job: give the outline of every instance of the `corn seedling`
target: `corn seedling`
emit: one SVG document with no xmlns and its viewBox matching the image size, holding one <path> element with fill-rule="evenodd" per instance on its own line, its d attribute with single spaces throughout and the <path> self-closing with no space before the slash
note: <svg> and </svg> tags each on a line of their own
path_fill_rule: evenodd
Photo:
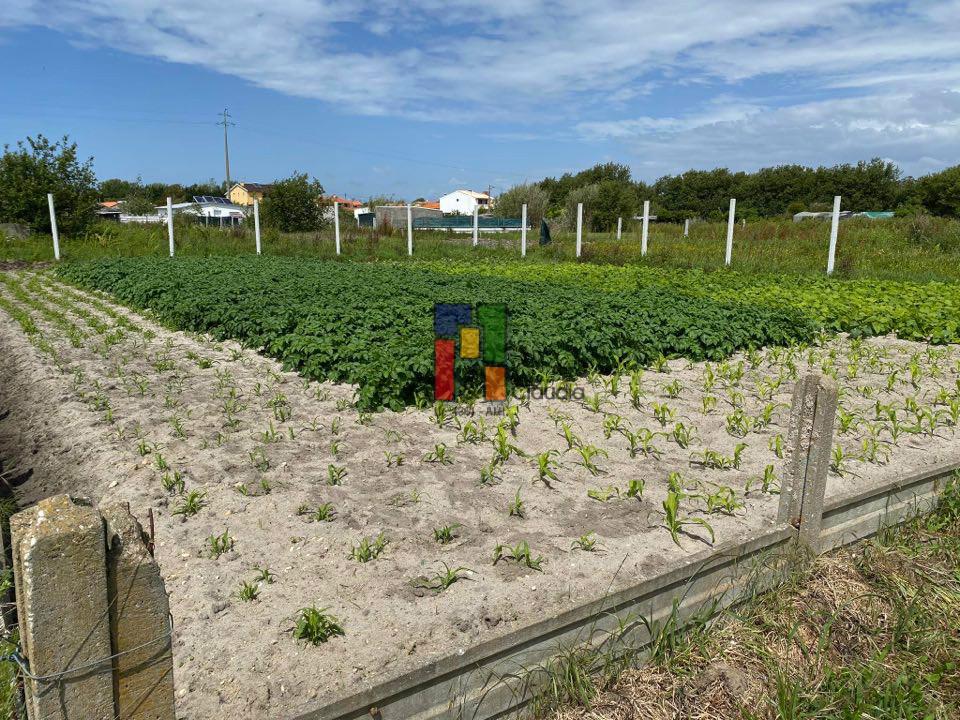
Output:
<svg viewBox="0 0 960 720">
<path fill-rule="evenodd" d="M 456 582 L 463 579 L 470 579 L 465 573 L 474 572 L 469 568 L 464 566 L 453 568 L 441 561 L 443 567 L 443 571 L 437 571 L 433 576 L 418 578 L 412 582 L 413 587 L 425 589 L 438 593 L 443 592 Z"/>
<path fill-rule="evenodd" d="M 350 553 L 349 558 L 356 560 L 361 563 L 366 563 L 379 557 L 382 552 L 388 543 L 382 531 L 376 538 L 362 538 L 357 545 L 353 546 Z"/>
<path fill-rule="evenodd" d="M 701 397 L 702 411 L 703 414 L 710 414 L 715 410 L 718 400 L 716 396 L 712 395 L 705 395 Z"/>
<path fill-rule="evenodd" d="M 679 512 L 680 502 L 680 496 L 677 492 L 670 490 L 662 504 L 665 514 L 665 524 L 670 533 L 675 544 L 680 545 L 679 538 L 679 534 L 685 526 L 692 525 L 696 525 L 704 528 L 709 534 L 711 544 L 715 542 L 714 532 L 709 523 L 701 518 L 687 517 L 681 517 Z"/>
<path fill-rule="evenodd" d="M 270 462 L 263 449 L 264 448 L 257 448 L 247 454 L 253 467 L 260 472 L 265 472 L 270 466 Z"/>
<path fill-rule="evenodd" d="M 344 479 L 347 475 L 347 469 L 344 467 L 338 466 L 334 464 L 329 464 L 327 474 L 327 484 L 333 486 L 342 485 Z"/>
<path fill-rule="evenodd" d="M 600 549 L 598 542 L 594 537 L 594 532 L 589 532 L 573 541 L 570 549 L 579 549 L 585 552 L 594 552 Z"/>
<path fill-rule="evenodd" d="M 533 557 L 527 541 L 523 540 L 513 547 L 499 544 L 495 547 L 493 555 L 493 565 L 495 565 L 502 559 L 507 559 L 537 571 L 542 571 L 542 566 L 543 560 L 542 556 Z"/>
<path fill-rule="evenodd" d="M 675 411 L 665 404 L 655 402 L 651 405 L 653 412 L 653 417 L 660 423 L 661 427 L 665 427 L 667 423 L 673 421 L 676 415 Z"/>
<path fill-rule="evenodd" d="M 840 445 L 833 447 L 831 454 L 831 459 L 829 467 L 830 471 L 837 475 L 842 477 L 847 472 L 846 467 L 846 462 L 847 456 L 845 455 L 842 447 Z"/>
<path fill-rule="evenodd" d="M 343 627 L 337 618 L 326 613 L 326 608 L 320 609 L 313 606 L 300 610 L 292 631 L 293 637 L 297 640 L 302 640 L 316 646 L 326 642 L 333 637 L 346 635 Z"/>
<path fill-rule="evenodd" d="M 576 449 L 580 457 L 580 463 L 592 475 L 597 476 L 602 470 L 595 464 L 594 459 L 598 457 L 609 458 L 608 453 L 604 450 L 591 445 L 585 445 Z"/>
<path fill-rule="evenodd" d="M 551 487 L 551 481 L 558 482 L 558 478 L 555 471 L 560 466 L 559 462 L 552 459 L 559 456 L 559 452 L 555 450 L 551 449 L 536 455 L 538 480 L 544 483 L 547 487 Z"/>
<path fill-rule="evenodd" d="M 212 535 L 207 538 L 207 545 L 210 556 L 215 559 L 232 549 L 234 545 L 234 540 L 229 534 L 229 530 L 225 530 L 221 535 Z"/>
<path fill-rule="evenodd" d="M 761 492 L 765 494 L 778 494 L 780 491 L 780 482 L 774 471 L 774 465 L 771 464 L 766 466 L 762 477 L 758 478 L 749 478 L 745 487 L 745 492 L 750 492 L 752 487 L 759 482 Z"/>
<path fill-rule="evenodd" d="M 526 517 L 526 513 L 525 504 L 521 497 L 520 487 L 518 488 L 514 498 L 508 506 L 508 512 L 509 516 L 522 519 Z"/>
<path fill-rule="evenodd" d="M 784 459 L 785 454 L 784 440 L 782 434 L 777 434 L 769 439 L 768 444 L 768 448 L 775 454 L 778 459 Z"/>
<path fill-rule="evenodd" d="M 424 461 L 429 463 L 452 464 L 453 461 L 448 453 L 447 446 L 442 443 L 434 445 L 434 450 L 425 454 L 423 458 Z"/>
<path fill-rule="evenodd" d="M 571 423 L 567 422 L 561 422 L 560 425 L 563 437 L 567 444 L 567 449 L 571 450 L 580 445 L 581 445 L 581 440 L 573 431 Z"/>
<path fill-rule="evenodd" d="M 256 582 L 268 584 L 273 584 L 275 580 L 274 574 L 266 567 L 255 566 L 253 569 L 257 571 L 257 575 L 255 579 Z"/>
<path fill-rule="evenodd" d="M 605 488 L 587 489 L 587 496 L 600 502 L 606 502 L 615 497 L 619 497 L 619 490 L 615 486 L 611 485 Z"/>
<path fill-rule="evenodd" d="M 754 420 L 741 409 L 737 408 L 731 414 L 726 417 L 725 423 L 728 434 L 737 437 L 744 437 L 753 429 L 755 424 Z"/>
<path fill-rule="evenodd" d="M 405 457 L 403 454 L 389 451 L 385 451 L 384 455 L 387 467 L 398 467 L 404 464 Z"/>
<path fill-rule="evenodd" d="M 433 532 L 434 540 L 439 544 L 447 544 L 453 541 L 457 536 L 456 530 L 462 526 L 458 523 L 447 525 L 434 529 Z"/>
<path fill-rule="evenodd" d="M 695 432 L 683 423 L 680 422 L 675 425 L 671 435 L 679 447 L 685 449 L 688 447 L 695 436 Z"/>
<path fill-rule="evenodd" d="M 174 493 L 181 494 L 184 492 L 185 482 L 179 470 L 172 473 L 168 472 L 163 474 L 161 477 L 161 484 L 165 491 L 172 494 Z"/>
<path fill-rule="evenodd" d="M 645 485 L 645 481 L 641 479 L 632 479 L 628 481 L 628 487 L 624 494 L 625 497 L 629 498 L 633 498 L 638 500 L 642 499 L 642 496 Z"/>
<path fill-rule="evenodd" d="M 258 598 L 260 591 L 259 584 L 245 581 L 241 581 L 240 588 L 238 592 L 238 596 L 241 601 L 248 602 L 254 601 Z"/>
<path fill-rule="evenodd" d="M 664 393 L 670 398 L 674 399 L 679 398 L 683 390 L 683 386 L 679 379 L 676 379 L 664 386 Z"/>
</svg>

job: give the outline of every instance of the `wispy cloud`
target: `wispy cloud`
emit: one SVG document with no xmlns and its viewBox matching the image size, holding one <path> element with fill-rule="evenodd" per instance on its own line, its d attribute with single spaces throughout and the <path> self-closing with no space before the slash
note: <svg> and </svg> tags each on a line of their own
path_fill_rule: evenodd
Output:
<svg viewBox="0 0 960 720">
<path fill-rule="evenodd" d="M 514 126 L 543 124 L 544 117 L 589 139 L 629 143 L 629 147 L 649 149 L 651 141 L 721 138 L 741 148 L 731 129 L 754 139 L 767 128 L 760 145 L 794 146 L 800 138 L 853 148 L 853 135 L 870 136 L 882 146 L 919 147 L 934 137 L 954 148 L 956 127 L 917 102 L 960 89 L 960 0 L 821 0 L 756 2 L 752 0 L 641 2 L 634 0 L 528 0 L 490 0 L 479 5 L 472 0 L 292 0 L 266 6 L 258 0 L 234 0 L 229 9 L 190 0 L 6 0 L 0 7 L 0 27 L 40 26 L 53 29 L 77 42 L 207 68 L 282 93 L 325 101 L 347 113 L 401 116 L 435 122 L 490 120 Z M 703 90 L 688 115 L 657 111 L 657 101 L 677 85 Z M 743 84 L 764 81 L 781 85 L 776 102 L 751 100 Z M 944 155 L 936 148 L 923 146 L 924 157 Z"/>
</svg>

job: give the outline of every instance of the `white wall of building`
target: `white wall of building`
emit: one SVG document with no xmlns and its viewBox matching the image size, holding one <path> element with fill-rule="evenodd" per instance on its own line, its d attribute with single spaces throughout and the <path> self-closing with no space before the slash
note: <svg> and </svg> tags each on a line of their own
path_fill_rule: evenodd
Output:
<svg viewBox="0 0 960 720">
<path fill-rule="evenodd" d="M 451 214 L 472 215 L 475 209 L 478 205 L 478 200 L 477 195 L 460 189 L 439 197 L 440 209 L 444 214 Z"/>
</svg>

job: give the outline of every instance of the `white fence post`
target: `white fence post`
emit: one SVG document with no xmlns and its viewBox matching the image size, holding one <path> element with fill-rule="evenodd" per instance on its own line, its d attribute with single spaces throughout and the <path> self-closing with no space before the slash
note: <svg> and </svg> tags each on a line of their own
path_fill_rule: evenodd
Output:
<svg viewBox="0 0 960 720">
<path fill-rule="evenodd" d="M 334 219 L 335 241 L 336 254 L 340 255 L 341 251 L 340 238 L 339 207 L 339 203 L 335 201 L 333 206 L 334 212 Z"/>
<path fill-rule="evenodd" d="M 582 243 L 583 204 L 578 202 L 577 209 L 576 242 L 576 257 L 581 257 Z"/>
<path fill-rule="evenodd" d="M 617 233 L 616 238 L 619 242 L 620 241 L 622 236 L 622 217 L 618 217 L 617 226 Z"/>
<path fill-rule="evenodd" d="M 475 248 L 478 244 L 479 233 L 478 228 L 478 221 L 479 211 L 478 206 L 475 206 L 473 213 L 473 228 L 472 243 Z"/>
<path fill-rule="evenodd" d="M 413 256 L 413 237 L 412 214 L 411 206 L 408 202 L 407 207 L 407 247 L 409 256 Z"/>
<path fill-rule="evenodd" d="M 650 202 L 646 199 L 643 204 L 642 234 L 641 241 L 641 253 L 643 257 L 647 254 L 648 238 L 649 214 Z"/>
<path fill-rule="evenodd" d="M 688 237 L 689 235 L 689 231 L 690 221 L 689 219 L 685 219 L 683 235 L 684 237 Z"/>
<path fill-rule="evenodd" d="M 730 267 L 732 259 L 733 235 L 735 219 L 736 198 L 731 198 L 730 202 L 726 243 L 725 265 Z"/>
<path fill-rule="evenodd" d="M 827 274 L 832 274 L 834 270 L 836 246 L 837 242 L 839 218 L 841 201 L 841 196 L 834 196 L 834 203 L 832 215 L 828 260 L 827 269 Z"/>
<path fill-rule="evenodd" d="M 255 232 L 256 254 L 261 255 L 261 235 L 260 230 L 259 207 L 258 199 L 254 199 L 254 214 Z"/>
<path fill-rule="evenodd" d="M 168 215 L 167 219 L 168 229 L 169 251 L 170 257 L 174 257 L 175 252 L 174 239 L 173 209 L 172 206 L 172 197 L 167 197 L 167 211 Z"/>
<path fill-rule="evenodd" d="M 527 228 L 527 205 L 525 202 L 522 206 L 521 231 L 521 257 L 526 257 Z"/>
<path fill-rule="evenodd" d="M 53 194 L 48 192 L 48 202 L 51 224 L 52 236 L 55 260 L 60 261 L 60 256 L 59 237 L 56 219 Z"/>
</svg>

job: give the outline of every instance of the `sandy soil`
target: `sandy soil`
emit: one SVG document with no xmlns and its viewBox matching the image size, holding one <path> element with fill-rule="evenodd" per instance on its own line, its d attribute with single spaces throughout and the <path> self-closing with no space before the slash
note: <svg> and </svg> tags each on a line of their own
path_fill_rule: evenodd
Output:
<svg viewBox="0 0 960 720">
<path fill-rule="evenodd" d="M 773 525 L 777 508 L 776 483 L 787 462 L 777 454 L 777 436 L 784 436 L 796 374 L 825 366 L 837 369 L 851 426 L 836 438 L 847 456 L 830 478 L 828 494 L 845 492 L 942 461 L 960 451 L 951 422 L 951 400 L 958 408 L 958 347 L 929 348 L 888 337 L 861 342 L 838 338 L 808 349 L 774 349 L 710 365 L 677 360 L 643 373 L 637 407 L 631 402 L 629 377 L 580 379 L 584 401 L 532 398 L 516 402 L 518 424 L 500 440 L 516 448 L 484 484 L 481 469 L 495 457 L 497 423 L 506 420 L 479 404 L 438 424 L 432 409 L 361 415 L 351 405 L 352 387 L 310 383 L 247 348 L 169 331 L 98 296 L 78 292 L 43 274 L 8 272 L 0 275 L 0 297 L 29 314 L 41 330 L 30 340 L 0 307 L 0 455 L 22 505 L 57 492 L 128 501 L 142 519 L 151 506 L 156 514 L 157 556 L 171 597 L 178 706 L 180 718 L 283 717 L 355 690 L 655 574 L 676 559 L 708 547 L 708 532 L 691 524 L 674 544 L 661 511 L 670 472 L 679 472 L 688 495 L 681 501 L 681 516 L 706 520 L 721 543 Z M 299 608 L 328 608 L 343 624 L 345 634 L 315 648 L 294 640 L 291 633 Z M 523 541 L 543 560 L 542 572 L 504 560 L 492 565 L 494 547 Z M 161 479 L 179 472 L 185 489 L 205 492 L 203 509 L 189 518 L 174 514 L 185 493 L 164 489 Z M 738 443 L 746 443 L 738 469 L 707 469 L 690 457 L 709 449 L 731 458 Z M 463 569 L 462 579 L 440 593 L 413 586 L 444 567 Z M 381 556 L 363 564 L 350 557 L 353 546 L 382 532 L 388 542 Z M 726 426 L 737 405 L 749 419 L 761 417 L 769 404 L 769 423 L 739 437 Z M 241 582 L 254 582 L 259 568 L 269 568 L 275 581 L 260 584 L 256 600 L 239 599 Z M 628 434 L 654 431 L 654 453 L 629 453 Z M 213 559 L 207 538 L 228 531 L 233 549 Z M 555 479 L 538 479 L 536 455 L 549 451 Z M 312 521 L 306 513 L 329 501 L 336 511 L 331 521 Z M 590 532 L 599 545 L 593 553 L 574 547 L 575 539 Z M 439 545 L 433 530 L 455 525 L 453 541 Z M 672 434 L 678 422 L 693 433 L 687 448 Z M 666 405 L 674 417 L 662 425 L 654 416 L 655 403 Z M 632 479 L 645 482 L 641 498 L 625 495 Z M 524 503 L 523 518 L 507 513 L 518 492 Z M 736 500 L 726 513 L 707 506 L 731 495 Z M 442 443 L 450 462 L 427 457 Z M 328 485 L 331 469 L 345 473 L 339 485 Z M 597 448 L 591 469 L 580 449 Z M 482 421 L 486 439 L 467 438 Z M 717 398 L 706 413 L 703 396 Z M 570 449 L 563 425 L 575 436 Z"/>
</svg>

